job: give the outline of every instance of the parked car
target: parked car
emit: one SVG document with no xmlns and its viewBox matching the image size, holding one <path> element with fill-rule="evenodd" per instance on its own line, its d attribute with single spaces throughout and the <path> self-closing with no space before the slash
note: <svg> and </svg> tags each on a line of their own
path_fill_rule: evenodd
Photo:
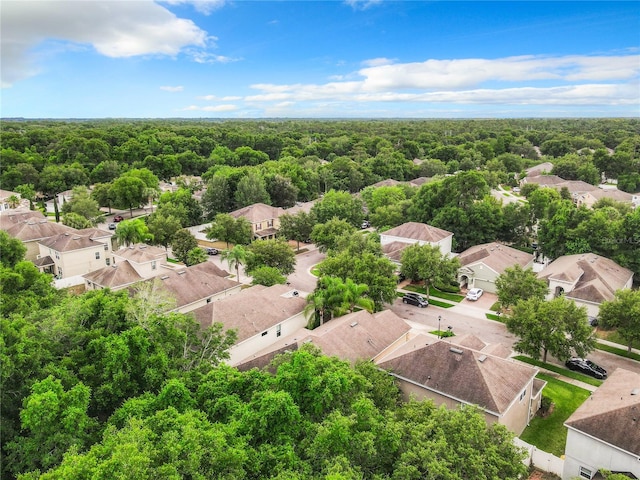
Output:
<svg viewBox="0 0 640 480">
<path fill-rule="evenodd" d="M 594 327 L 598 326 L 598 318 L 594 316 L 588 316 L 588 319 L 589 325 Z"/>
<path fill-rule="evenodd" d="M 362 222 L 361 227 L 363 229 L 369 228 L 370 226 L 370 222 L 366 220 Z"/>
<path fill-rule="evenodd" d="M 116 215 L 115 217 L 114 215 L 113 221 L 117 223 L 118 222 L 120 222 L 124 220 L 124 217 L 120 215 Z"/>
<path fill-rule="evenodd" d="M 209 255 L 218 255 L 219 251 L 218 249 L 210 247 L 206 247 L 208 248 L 205 248 L 205 252 Z"/>
<path fill-rule="evenodd" d="M 466 299 L 472 301 L 477 301 L 483 294 L 483 290 L 479 288 L 473 288 L 468 291 L 468 292 L 466 296 Z"/>
<path fill-rule="evenodd" d="M 417 306 L 420 308 L 424 308 L 428 306 L 428 302 L 425 298 L 420 295 L 416 293 L 406 293 L 403 298 L 403 303 Z"/>
<path fill-rule="evenodd" d="M 117 226 L 115 222 L 114 224 L 113 222 L 108 224 L 108 229 L 111 230 L 115 230 Z"/>
<path fill-rule="evenodd" d="M 607 373 L 605 369 L 599 366 L 593 362 L 589 360 L 581 358 L 574 357 L 566 361 L 565 364 L 568 369 L 574 371 L 578 371 L 585 374 L 589 375 L 597 379 L 604 379 L 607 377 Z"/>
</svg>

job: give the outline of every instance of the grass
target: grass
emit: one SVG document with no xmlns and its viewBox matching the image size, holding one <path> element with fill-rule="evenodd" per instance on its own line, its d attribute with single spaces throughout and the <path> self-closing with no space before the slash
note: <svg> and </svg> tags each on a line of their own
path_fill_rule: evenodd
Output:
<svg viewBox="0 0 640 480">
<path fill-rule="evenodd" d="M 608 352 L 617 355 L 635 360 L 640 362 L 640 355 L 633 352 L 629 352 L 625 349 L 618 348 L 603 344 L 598 343 L 596 346 L 596 349 Z"/>
<path fill-rule="evenodd" d="M 435 297 L 451 301 L 457 303 L 461 302 L 465 297 L 462 295 L 451 293 L 441 291 L 433 287 L 430 287 L 430 291 L 429 293 L 430 297 Z M 423 287 L 412 285 L 407 285 L 404 289 L 418 293 L 425 294 L 426 292 L 425 288 Z"/>
<path fill-rule="evenodd" d="M 505 323 L 505 317 L 499 316 L 501 315 L 485 313 L 486 318 L 492 320 L 497 321 L 503 323 Z"/>
<path fill-rule="evenodd" d="M 320 274 L 319 268 L 315 267 L 310 270 L 310 272 L 311 274 L 317 277 L 319 277 L 319 273 Z"/>
<path fill-rule="evenodd" d="M 543 361 L 536 360 L 526 356 L 515 356 L 514 358 L 520 361 L 557 373 L 566 377 L 571 378 L 596 387 L 601 385 L 602 381 L 581 373 L 569 370 L 565 368 L 552 364 L 541 362 Z"/>
<path fill-rule="evenodd" d="M 544 418 L 536 416 L 520 436 L 522 440 L 544 451 L 560 456 L 564 454 L 567 434 L 567 430 L 563 425 L 569 417 L 589 396 L 591 392 L 559 380 L 549 375 L 541 373 L 536 377 L 547 382 L 542 394 L 550 398 L 554 405 L 553 412 Z"/>
<path fill-rule="evenodd" d="M 629 343 L 619 334 L 617 330 L 605 330 L 598 328 L 596 331 L 596 337 L 606 340 L 625 346 Z M 640 349 L 640 342 L 633 342 L 632 345 L 633 348 Z"/>
<path fill-rule="evenodd" d="M 440 338 L 444 338 L 451 337 L 456 336 L 454 335 L 456 334 L 451 331 L 447 330 L 444 331 L 440 330 L 435 330 L 428 333 L 439 337 Z"/>
</svg>

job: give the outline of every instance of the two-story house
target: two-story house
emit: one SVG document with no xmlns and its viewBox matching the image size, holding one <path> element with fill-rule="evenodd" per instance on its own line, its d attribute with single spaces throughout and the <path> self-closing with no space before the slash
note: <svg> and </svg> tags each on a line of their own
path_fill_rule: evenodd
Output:
<svg viewBox="0 0 640 480">
<path fill-rule="evenodd" d="M 284 209 L 267 205 L 262 203 L 256 203 L 231 212 L 229 214 L 235 218 L 245 218 L 252 226 L 253 237 L 257 239 L 270 239 L 275 238 L 280 226 L 279 217 L 285 213 Z"/>
</svg>

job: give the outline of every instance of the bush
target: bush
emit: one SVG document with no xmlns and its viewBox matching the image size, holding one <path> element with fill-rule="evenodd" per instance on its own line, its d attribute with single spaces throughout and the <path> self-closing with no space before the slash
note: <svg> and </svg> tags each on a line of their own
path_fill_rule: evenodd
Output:
<svg viewBox="0 0 640 480">
<path fill-rule="evenodd" d="M 460 292 L 460 288 L 458 284 L 456 283 L 452 283 L 448 285 L 436 284 L 433 286 L 438 290 L 448 293 L 458 293 Z"/>
</svg>

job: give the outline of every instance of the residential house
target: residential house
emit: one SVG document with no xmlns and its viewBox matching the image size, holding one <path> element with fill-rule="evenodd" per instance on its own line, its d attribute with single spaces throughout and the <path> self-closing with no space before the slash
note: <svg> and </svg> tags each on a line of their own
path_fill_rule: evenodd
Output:
<svg viewBox="0 0 640 480">
<path fill-rule="evenodd" d="M 193 311 L 196 319 L 204 329 L 216 322 L 222 323 L 227 330 L 233 329 L 237 331 L 237 340 L 235 345 L 229 349 L 230 358 L 227 362 L 232 365 L 236 365 L 257 352 L 263 350 L 284 337 L 298 330 L 306 325 L 307 321 L 303 313 L 306 302 L 296 291 L 285 285 L 276 285 L 269 287 L 255 285 L 231 296 L 226 296 Z"/>
<path fill-rule="evenodd" d="M 574 301 L 580 306 L 585 306 L 589 316 L 598 316 L 600 304 L 604 301 L 612 300 L 617 290 L 627 288 L 631 288 L 633 280 L 633 272 L 619 265 L 611 259 L 591 253 L 564 256 L 560 257 L 551 263 L 538 273 L 538 278 L 543 279 L 549 284 L 549 290 L 548 299 L 561 295 Z"/>
<path fill-rule="evenodd" d="M 259 239 L 270 239 L 275 238 L 280 225 L 279 217 L 286 211 L 283 208 L 270 206 L 262 203 L 256 203 L 231 212 L 229 214 L 235 218 L 245 218 L 251 225 L 254 238 Z"/>
<path fill-rule="evenodd" d="M 113 263 L 111 240 L 112 233 L 96 229 L 89 229 L 84 232 L 73 229 L 71 231 L 48 237 L 38 241 L 39 255 L 34 263 L 43 271 L 51 273 L 59 279 L 75 277 L 109 266 Z"/>
<path fill-rule="evenodd" d="M 168 263 L 165 249 L 155 246 L 151 246 L 144 244 L 137 244 L 123 247 L 114 252 L 113 255 L 115 264 L 119 264 L 123 262 L 129 262 L 131 266 L 142 279 L 152 278 L 161 274 L 165 271 L 163 267 L 167 267 Z"/>
<path fill-rule="evenodd" d="M 31 261 L 35 262 L 40 254 L 40 249 L 38 242 L 54 236 L 66 233 L 75 233 L 77 229 L 64 225 L 50 221 L 40 212 L 21 210 L 14 211 L 10 210 L 4 211 L 0 214 L 0 228 L 8 233 L 8 235 L 21 241 L 26 248 L 25 259 Z"/>
<path fill-rule="evenodd" d="M 557 185 L 562 184 L 566 182 L 566 180 L 556 175 L 537 175 L 533 176 L 526 176 L 523 180 L 522 178 L 521 184 L 536 184 L 542 187 L 551 187 L 555 188 Z"/>
<path fill-rule="evenodd" d="M 474 246 L 464 251 L 458 256 L 461 266 L 458 271 L 458 281 L 462 289 L 480 288 L 487 292 L 496 293 L 496 280 L 507 268 L 519 265 L 524 269 L 532 268 L 534 259 L 533 255 L 496 242 Z"/>
<path fill-rule="evenodd" d="M 408 222 L 396 227 L 395 227 L 380 234 L 380 241 L 383 252 L 389 259 L 400 264 L 402 251 L 408 246 L 413 244 L 426 245 L 424 244 L 437 245 L 444 256 L 451 254 L 453 233 L 422 223 L 412 222 Z"/>
<path fill-rule="evenodd" d="M 549 174 L 553 169 L 554 165 L 550 162 L 545 162 L 540 164 L 536 165 L 525 170 L 526 177 L 532 177 Z"/>
<path fill-rule="evenodd" d="M 431 399 L 438 405 L 445 405 L 449 408 L 457 408 L 462 405 L 475 405 L 481 408 L 488 424 L 500 423 L 519 436 L 540 407 L 541 393 L 545 383 L 535 379 L 537 369 L 527 365 L 462 346 L 439 340 L 434 341 L 425 337 L 416 337 L 401 348 L 377 361 L 378 366 L 394 376 L 405 398 Z"/>
<path fill-rule="evenodd" d="M 244 360 L 237 367 L 242 370 L 247 370 L 254 367 L 265 368 L 277 354 L 287 351 L 297 350 L 301 345 L 310 343 L 318 347 L 324 355 L 333 356 L 349 361 L 353 364 L 359 360 L 371 360 L 377 356 L 395 348 L 407 340 L 410 335 L 411 327 L 391 310 L 386 310 L 372 314 L 364 310 L 360 310 L 331 320 L 313 330 L 302 328 L 283 338 L 267 348 L 255 353 Z"/>
<path fill-rule="evenodd" d="M 576 202 L 577 206 L 584 206 L 591 209 L 597 201 L 603 198 L 608 198 L 628 205 L 632 208 L 637 208 L 640 202 L 636 201 L 634 204 L 634 195 L 629 193 L 623 192 L 617 189 L 604 189 L 600 188 L 578 194 L 576 198 Z M 636 197 L 640 197 L 640 195 L 636 195 Z"/>
<path fill-rule="evenodd" d="M 566 421 L 567 434 L 563 475 L 563 480 L 579 478 L 603 478 L 595 476 L 600 469 L 626 474 L 630 478 L 640 478 L 640 374 L 623 369 L 618 367 L 608 378 Z"/>
<path fill-rule="evenodd" d="M 29 208 L 29 200 L 25 199 L 22 199 L 20 193 L 0 189 L 0 212 L 2 212 L 20 207 Z"/>
</svg>

